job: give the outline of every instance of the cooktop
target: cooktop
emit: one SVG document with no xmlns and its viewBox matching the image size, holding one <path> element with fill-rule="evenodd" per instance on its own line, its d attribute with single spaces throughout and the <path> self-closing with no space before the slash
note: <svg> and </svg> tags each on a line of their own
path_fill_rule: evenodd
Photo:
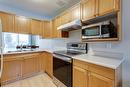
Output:
<svg viewBox="0 0 130 87">
<path fill-rule="evenodd" d="M 75 51 L 56 51 L 53 53 L 59 55 L 63 56 L 72 57 L 78 55 L 83 54 L 83 52 Z"/>
</svg>

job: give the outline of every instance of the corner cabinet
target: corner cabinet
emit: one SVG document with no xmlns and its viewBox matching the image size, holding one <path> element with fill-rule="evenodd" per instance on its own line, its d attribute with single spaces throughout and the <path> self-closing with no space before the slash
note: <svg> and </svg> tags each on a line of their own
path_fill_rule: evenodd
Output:
<svg viewBox="0 0 130 87">
<path fill-rule="evenodd" d="M 0 18 L 2 22 L 2 28 L 3 30 L 1 31 L 6 32 L 14 32 L 12 33 L 16 32 L 14 28 L 14 21 L 15 15 L 2 12 L 0 12 Z"/>
<path fill-rule="evenodd" d="M 45 38 L 52 38 L 52 26 L 51 21 L 42 21 L 42 37 Z"/>
<path fill-rule="evenodd" d="M 45 61 L 45 72 L 51 77 L 53 77 L 53 55 L 51 53 L 45 52 L 44 53 L 44 57 L 46 58 Z"/>
<path fill-rule="evenodd" d="M 122 84 L 121 75 L 121 67 L 120 65 L 117 69 L 113 69 L 101 66 L 86 62 L 74 59 L 73 62 L 73 87 L 122 87 L 121 82 Z"/>
</svg>

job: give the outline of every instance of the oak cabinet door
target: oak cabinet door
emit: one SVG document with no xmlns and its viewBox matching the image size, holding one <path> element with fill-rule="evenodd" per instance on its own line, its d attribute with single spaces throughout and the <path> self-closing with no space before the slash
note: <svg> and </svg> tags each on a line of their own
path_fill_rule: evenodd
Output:
<svg viewBox="0 0 130 87">
<path fill-rule="evenodd" d="M 36 66 L 37 62 L 36 57 L 34 56 L 27 56 L 29 57 L 25 57 L 22 64 L 22 76 L 24 77 L 32 75 L 36 73 L 37 71 L 38 73 L 37 68 L 37 64 Z"/>
<path fill-rule="evenodd" d="M 41 21 L 32 19 L 31 22 L 31 33 L 35 35 L 42 35 L 42 22 Z"/>
<path fill-rule="evenodd" d="M 57 38 L 57 30 L 56 23 L 56 19 L 55 19 L 53 20 L 52 21 L 52 38 Z"/>
<path fill-rule="evenodd" d="M 73 87 L 89 87 L 87 86 L 88 84 L 88 74 L 86 70 L 76 66 L 73 66 Z"/>
<path fill-rule="evenodd" d="M 31 23 L 30 19 L 25 18 L 20 16 L 15 16 L 15 29 L 17 33 L 28 34 L 32 33 L 31 32 Z"/>
<path fill-rule="evenodd" d="M 9 61 L 4 61 L 3 70 L 2 79 L 1 77 L 2 84 L 4 82 L 16 80 L 20 78 L 21 74 L 21 63 L 23 63 L 19 60 L 11 60 Z"/>
<path fill-rule="evenodd" d="M 15 32 L 14 27 L 14 18 L 15 16 L 14 15 L 1 12 L 0 13 L 0 18 L 2 22 L 2 28 L 3 30 L 1 31 L 6 32 Z"/>
<path fill-rule="evenodd" d="M 43 38 L 51 38 L 52 36 L 52 31 L 51 22 L 49 21 L 43 21 L 42 26 L 43 30 L 42 28 L 43 32 Z"/>
<path fill-rule="evenodd" d="M 72 18 L 71 15 L 71 11 L 66 11 L 68 12 L 64 12 L 61 16 L 61 25 L 71 22 Z"/>
<path fill-rule="evenodd" d="M 68 36 L 68 32 L 59 30 L 57 30 L 57 27 L 61 25 L 58 24 L 58 19 L 57 18 L 53 20 L 52 21 L 52 38 L 67 38 Z"/>
<path fill-rule="evenodd" d="M 44 53 L 40 53 L 37 58 L 38 58 L 39 71 L 41 72 L 45 72 L 45 57 Z"/>
<path fill-rule="evenodd" d="M 99 15 L 103 15 L 114 11 L 118 9 L 119 1 L 120 0 L 98 0 L 98 3 Z"/>
<path fill-rule="evenodd" d="M 78 19 L 80 19 L 81 10 L 80 9 L 80 5 L 81 4 L 77 5 L 70 10 L 71 14 L 71 21 Z"/>
<path fill-rule="evenodd" d="M 114 81 L 110 79 L 97 74 L 90 72 L 89 75 L 89 87 L 114 87 Z"/>
<path fill-rule="evenodd" d="M 82 18 L 83 20 L 87 20 L 95 17 L 96 15 L 96 8 L 95 10 L 96 6 L 96 1 L 94 0 L 83 0 L 82 3 Z"/>
<path fill-rule="evenodd" d="M 45 55 L 46 64 L 45 62 L 46 66 L 45 64 L 46 69 L 45 67 L 45 71 L 49 76 L 53 77 L 53 55 L 50 53 L 45 52 L 44 56 Z"/>
<path fill-rule="evenodd" d="M 60 16 L 55 19 L 55 33 L 56 37 L 55 35 L 56 38 L 61 38 L 62 36 L 61 37 L 62 31 L 56 29 L 61 25 L 66 23 L 64 22 L 66 21 L 62 21 L 66 19 L 64 19 L 64 14 L 63 17 L 60 17 Z"/>
</svg>

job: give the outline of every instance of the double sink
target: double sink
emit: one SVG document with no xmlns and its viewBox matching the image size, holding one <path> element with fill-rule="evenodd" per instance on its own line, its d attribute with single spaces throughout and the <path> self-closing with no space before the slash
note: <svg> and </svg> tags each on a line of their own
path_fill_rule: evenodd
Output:
<svg viewBox="0 0 130 87">
<path fill-rule="evenodd" d="M 19 52 L 17 53 L 22 52 L 26 52 L 31 51 L 35 51 L 35 49 L 29 49 L 27 50 L 17 50 L 11 51 L 7 51 L 7 53 L 16 53 Z"/>
</svg>

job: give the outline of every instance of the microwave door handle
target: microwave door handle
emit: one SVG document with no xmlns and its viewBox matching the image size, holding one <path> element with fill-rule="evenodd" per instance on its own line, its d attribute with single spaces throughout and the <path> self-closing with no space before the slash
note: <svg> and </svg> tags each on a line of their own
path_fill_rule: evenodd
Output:
<svg viewBox="0 0 130 87">
<path fill-rule="evenodd" d="M 100 33 L 100 37 L 102 37 L 102 26 L 101 24 L 99 30 L 100 28 L 100 32 L 98 33 Z"/>
</svg>

